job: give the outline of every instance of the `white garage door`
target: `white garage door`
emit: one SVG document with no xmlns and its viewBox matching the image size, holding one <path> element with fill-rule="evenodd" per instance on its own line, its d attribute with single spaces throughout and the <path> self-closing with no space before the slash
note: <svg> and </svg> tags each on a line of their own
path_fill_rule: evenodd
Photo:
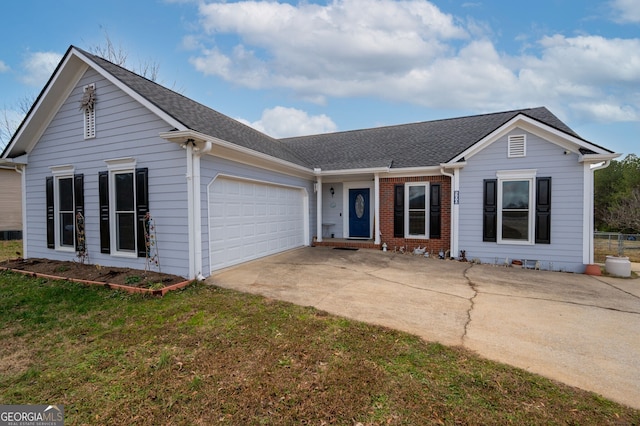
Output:
<svg viewBox="0 0 640 426">
<path fill-rule="evenodd" d="M 209 192 L 209 214 L 211 266 L 211 271 L 304 245 L 304 217 L 303 194 L 301 189 L 271 185 L 258 182 L 238 180 L 221 176 L 212 183 Z"/>
</svg>

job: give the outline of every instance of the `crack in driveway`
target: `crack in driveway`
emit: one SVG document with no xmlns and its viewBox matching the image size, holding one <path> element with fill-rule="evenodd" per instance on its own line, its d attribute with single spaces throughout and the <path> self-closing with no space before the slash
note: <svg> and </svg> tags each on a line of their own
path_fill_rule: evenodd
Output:
<svg viewBox="0 0 640 426">
<path fill-rule="evenodd" d="M 474 292 L 473 296 L 469 299 L 470 305 L 467 311 L 467 320 L 464 325 L 463 333 L 461 337 L 461 343 L 464 347 L 464 342 L 467 336 L 468 330 L 472 320 L 471 315 L 473 310 L 475 306 L 475 299 L 479 293 L 476 285 L 470 278 L 467 273 L 473 267 L 473 263 L 470 263 L 468 267 L 465 268 L 462 275 L 466 280 L 469 287 Z"/>
<path fill-rule="evenodd" d="M 527 296 L 523 296 L 508 294 L 493 292 L 483 292 L 483 294 L 513 298 L 523 299 L 530 300 L 536 300 L 559 303 L 564 304 L 580 306 L 589 307 L 612 311 L 617 312 L 633 314 L 640 314 L 640 312 L 638 311 L 627 310 L 610 307 L 602 306 L 594 304 L 574 302 L 573 301 L 538 297 Z"/>
</svg>

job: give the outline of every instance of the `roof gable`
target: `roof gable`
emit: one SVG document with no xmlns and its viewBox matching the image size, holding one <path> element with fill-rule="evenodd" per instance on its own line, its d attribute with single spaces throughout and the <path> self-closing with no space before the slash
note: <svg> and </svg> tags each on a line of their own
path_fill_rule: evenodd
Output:
<svg viewBox="0 0 640 426">
<path fill-rule="evenodd" d="M 5 150 L 3 156 L 14 157 L 31 151 L 53 117 L 86 70 L 91 67 L 112 83 L 146 107 L 177 130 L 192 130 L 264 154 L 299 165 L 308 166 L 306 162 L 279 141 L 210 108 L 97 56 L 91 54 L 72 45 L 66 53 L 50 79 Z"/>
<path fill-rule="evenodd" d="M 554 120 L 543 121 L 535 116 L 540 117 L 540 114 L 532 114 L 524 112 L 519 113 L 487 135 L 452 158 L 446 163 L 455 163 L 467 160 L 500 138 L 517 128 L 536 135 L 551 143 L 555 144 L 568 150 L 581 155 L 585 155 L 585 151 L 591 154 L 610 156 L 613 152 L 581 138 L 554 116 L 545 108 L 536 108 L 546 116 L 553 116 Z M 555 126 L 549 123 L 557 124 Z"/>
</svg>

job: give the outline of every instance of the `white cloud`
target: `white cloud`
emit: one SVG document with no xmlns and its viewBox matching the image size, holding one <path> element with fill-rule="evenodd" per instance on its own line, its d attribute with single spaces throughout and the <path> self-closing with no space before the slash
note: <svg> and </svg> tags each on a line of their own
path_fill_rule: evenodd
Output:
<svg viewBox="0 0 640 426">
<path fill-rule="evenodd" d="M 21 78 L 21 79 L 25 84 L 38 87 L 45 84 L 55 69 L 62 57 L 61 54 L 53 52 L 36 52 L 28 54 L 23 63 L 24 73 Z"/>
<path fill-rule="evenodd" d="M 200 5 L 201 25 L 205 32 L 214 37 L 223 34 L 238 34 L 243 42 L 229 52 L 223 53 L 216 47 L 204 50 L 200 56 L 191 60 L 196 68 L 206 74 L 228 77 L 229 68 L 221 66 L 221 62 L 234 64 L 233 75 L 245 84 L 250 81 L 252 87 L 264 87 L 272 85 L 295 85 L 299 77 L 313 81 L 328 75 L 342 81 L 374 78 L 378 75 L 400 73 L 417 60 L 426 61 L 441 55 L 450 48 L 442 40 L 467 38 L 467 33 L 455 23 L 451 16 L 442 13 L 430 3 L 422 1 L 337 0 L 325 6 L 303 3 L 297 6 L 270 2 L 211 3 Z M 256 67 L 262 69 L 256 75 L 253 71 Z M 221 61 L 221 54 L 229 61 Z"/>
<path fill-rule="evenodd" d="M 1 60 L 0 61 L 0 73 L 9 71 L 10 69 L 11 68 L 7 65 Z"/>
<path fill-rule="evenodd" d="M 614 18 L 617 22 L 626 23 L 640 23 L 640 3 L 636 0 L 614 0 L 610 2 L 615 14 Z"/>
<path fill-rule="evenodd" d="M 576 119 L 591 120 L 597 115 L 601 121 L 640 120 L 640 38 L 616 39 L 587 35 L 568 37 L 556 34 L 535 41 L 528 39 L 526 53 L 505 53 L 496 48 L 491 29 L 470 19 L 463 21 L 444 13 L 428 1 L 354 0 L 334 0 L 324 6 L 305 2 L 294 5 L 284 3 L 243 1 L 232 3 L 200 4 L 202 34 L 198 35 L 197 54 L 190 60 L 194 67 L 204 73 L 253 89 L 280 88 L 291 90 L 301 99 L 321 104 L 331 97 L 372 97 L 433 107 L 483 111 L 545 105 L 566 118 L 570 110 Z M 640 8 L 637 1 L 618 0 L 614 3 L 632 17 Z"/>
<path fill-rule="evenodd" d="M 323 114 L 314 116 L 309 116 L 307 112 L 298 109 L 276 106 L 275 108 L 269 109 L 265 109 L 260 120 L 253 122 L 249 122 L 243 119 L 238 120 L 256 129 L 273 137 L 278 138 L 333 132 L 337 130 L 336 124 L 327 116 Z"/>
<path fill-rule="evenodd" d="M 636 109 L 627 105 L 620 105 L 616 103 L 615 99 L 603 100 L 602 102 L 580 103 L 573 103 L 570 105 L 571 109 L 579 113 L 585 121 L 590 122 L 602 123 L 611 122 L 638 121 L 640 117 Z"/>
</svg>

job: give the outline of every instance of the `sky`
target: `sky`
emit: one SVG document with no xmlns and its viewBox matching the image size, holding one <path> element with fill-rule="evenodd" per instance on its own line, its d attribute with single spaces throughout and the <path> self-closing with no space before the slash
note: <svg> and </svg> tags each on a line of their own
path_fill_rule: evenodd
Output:
<svg viewBox="0 0 640 426">
<path fill-rule="evenodd" d="M 92 52 L 110 40 L 116 49 L 127 54 L 127 67 L 139 71 L 150 64 L 158 66 L 157 82 L 277 138 L 425 121 L 541 106 L 545 106 L 585 139 L 624 155 L 640 153 L 640 0 L 546 0 L 526 1 L 481 0 L 418 0 L 396 1 L 383 0 L 283 1 L 141 0 L 78 1 L 74 0 L 21 0 L 1 3 L 3 22 L 0 28 L 0 121 L 16 126 L 24 116 L 22 112 L 42 89 L 70 44 Z M 0 148 L 9 139 L 3 134 Z"/>
</svg>

